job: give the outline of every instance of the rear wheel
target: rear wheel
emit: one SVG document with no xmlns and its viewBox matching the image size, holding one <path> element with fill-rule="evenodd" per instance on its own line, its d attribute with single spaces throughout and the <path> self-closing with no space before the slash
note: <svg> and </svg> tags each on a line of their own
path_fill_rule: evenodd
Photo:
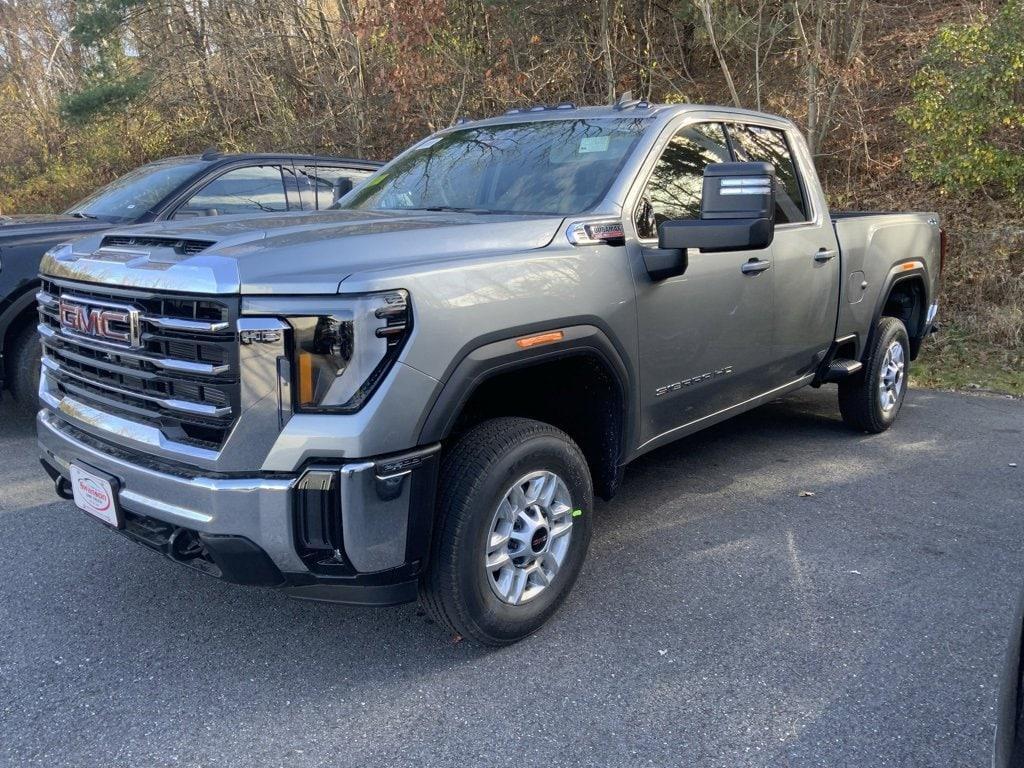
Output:
<svg viewBox="0 0 1024 768">
<path fill-rule="evenodd" d="M 38 409 L 38 395 L 41 361 L 41 346 L 35 326 L 31 324 L 16 333 L 10 342 L 9 353 L 5 355 L 5 373 L 8 385 L 19 412 L 26 414 L 34 414 Z"/>
<path fill-rule="evenodd" d="M 452 631 L 486 645 L 510 644 L 539 629 L 564 600 L 580 572 L 591 534 L 592 487 L 588 467 L 580 450 L 566 433 L 541 422 L 519 418 L 501 418 L 482 423 L 463 435 L 446 455 L 441 468 L 439 507 L 430 567 L 421 584 L 421 600 L 432 617 Z"/>
<path fill-rule="evenodd" d="M 878 433 L 886 430 L 894 423 L 906 394 L 909 356 L 909 340 L 905 326 L 898 318 L 882 317 L 878 323 L 870 351 L 864 361 L 864 366 L 859 373 L 839 383 L 839 404 L 843 419 L 851 427 L 863 432 Z"/>
</svg>

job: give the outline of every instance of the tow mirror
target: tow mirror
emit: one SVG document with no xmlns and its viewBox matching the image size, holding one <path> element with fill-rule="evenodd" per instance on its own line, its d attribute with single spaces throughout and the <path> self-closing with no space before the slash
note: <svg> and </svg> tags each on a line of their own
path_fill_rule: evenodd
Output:
<svg viewBox="0 0 1024 768">
<path fill-rule="evenodd" d="M 768 163 L 730 163 L 709 164 L 704 170 L 700 220 L 671 220 L 663 222 L 659 231 L 659 247 L 663 249 L 680 249 L 697 248 L 707 252 L 762 249 L 771 244 L 774 234 L 775 188 L 773 164 Z"/>
</svg>

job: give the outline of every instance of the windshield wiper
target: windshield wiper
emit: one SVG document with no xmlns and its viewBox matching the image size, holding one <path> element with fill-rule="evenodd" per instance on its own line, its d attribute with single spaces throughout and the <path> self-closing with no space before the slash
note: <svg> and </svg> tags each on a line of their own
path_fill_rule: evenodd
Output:
<svg viewBox="0 0 1024 768">
<path fill-rule="evenodd" d="M 489 214 L 493 213 L 491 210 L 482 208 L 447 206 L 427 206 L 429 207 L 413 208 L 410 210 L 421 210 L 433 212 L 462 212 L 480 214 Z"/>
<path fill-rule="evenodd" d="M 69 214 L 77 218 L 93 220 L 99 218 L 95 215 L 78 211 L 76 211 Z"/>
</svg>

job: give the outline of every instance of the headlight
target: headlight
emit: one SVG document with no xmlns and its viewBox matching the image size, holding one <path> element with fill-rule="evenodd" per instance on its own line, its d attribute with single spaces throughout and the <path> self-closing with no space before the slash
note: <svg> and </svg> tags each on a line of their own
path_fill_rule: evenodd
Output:
<svg viewBox="0 0 1024 768">
<path fill-rule="evenodd" d="M 276 299 L 272 297 L 245 299 L 243 314 L 275 314 L 283 317 L 293 329 L 290 351 L 292 367 L 291 388 L 296 411 L 346 413 L 358 410 L 390 369 L 411 329 L 411 316 L 407 291 L 394 291 L 362 295 Z"/>
</svg>

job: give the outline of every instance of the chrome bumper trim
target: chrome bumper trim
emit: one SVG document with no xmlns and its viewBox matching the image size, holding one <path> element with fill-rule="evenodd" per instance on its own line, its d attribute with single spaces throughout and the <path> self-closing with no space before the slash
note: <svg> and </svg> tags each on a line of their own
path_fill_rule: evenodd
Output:
<svg viewBox="0 0 1024 768">
<path fill-rule="evenodd" d="M 62 423 L 62 417 L 44 408 L 37 416 L 38 438 L 43 459 L 67 477 L 71 463 L 80 463 L 113 475 L 120 481 L 119 501 L 130 511 L 204 533 L 243 536 L 262 548 L 283 572 L 304 572 L 308 570 L 295 551 L 290 495 L 295 478 L 211 478 L 199 474 L 192 476 L 174 475 L 149 467 L 138 465 L 119 456 L 104 452 L 76 437 Z"/>
</svg>

